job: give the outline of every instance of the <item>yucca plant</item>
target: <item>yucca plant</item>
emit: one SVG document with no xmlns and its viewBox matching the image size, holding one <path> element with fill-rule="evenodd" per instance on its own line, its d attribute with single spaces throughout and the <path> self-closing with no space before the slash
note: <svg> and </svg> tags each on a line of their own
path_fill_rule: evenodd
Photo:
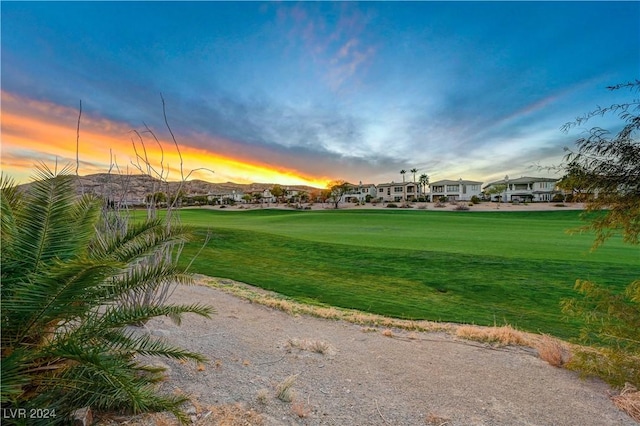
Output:
<svg viewBox="0 0 640 426">
<path fill-rule="evenodd" d="M 66 423 L 74 409 L 88 406 L 97 411 L 140 413 L 154 411 L 172 411 L 181 421 L 187 418 L 179 408 L 185 399 L 159 394 L 155 384 L 162 376 L 162 370 L 144 364 L 142 357 L 166 357 L 175 359 L 205 361 L 202 356 L 154 339 L 129 325 L 142 323 L 152 318 L 166 315 L 178 321 L 185 312 L 209 317 L 213 309 L 202 305 L 175 305 L 160 303 L 133 306 L 119 302 L 124 298 L 166 282 L 189 284 L 193 278 L 171 261 L 145 261 L 161 251 L 188 237 L 187 231 L 175 226 L 167 227 L 159 220 L 149 220 L 128 226 L 127 232 L 107 234 L 102 231 L 101 201 L 90 196 L 76 197 L 69 167 L 58 173 L 41 166 L 37 170 L 35 179 L 26 192 L 18 191 L 14 183 L 4 175 L 1 179 L 1 328 L 1 400 L 4 422 L 36 424 Z"/>
</svg>

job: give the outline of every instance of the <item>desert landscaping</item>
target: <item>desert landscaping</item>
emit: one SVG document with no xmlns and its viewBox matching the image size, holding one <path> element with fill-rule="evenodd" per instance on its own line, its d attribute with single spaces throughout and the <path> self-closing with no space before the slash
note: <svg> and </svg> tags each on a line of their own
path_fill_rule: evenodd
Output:
<svg viewBox="0 0 640 426">
<path fill-rule="evenodd" d="M 424 332 L 395 327 L 382 318 L 363 320 L 363 324 L 299 314 L 276 295 L 229 280 L 199 277 L 199 285 L 178 288 L 171 301 L 182 303 L 197 301 L 213 306 L 217 312 L 211 320 L 188 315 L 179 327 L 167 319 L 156 319 L 147 324 L 143 331 L 188 349 L 200 352 L 209 359 L 207 363 L 157 361 L 168 369 L 167 379 L 162 385 L 163 392 L 187 394 L 191 399 L 186 410 L 195 425 L 413 425 L 468 426 L 559 425 L 568 426 L 635 425 L 635 421 L 615 406 L 610 397 L 616 393 L 600 380 L 579 378 L 577 373 L 552 366 L 541 359 L 534 348 L 475 341 L 456 337 L 454 325 L 436 325 L 436 331 Z M 168 413 L 134 417 L 103 419 L 103 424 L 162 425 L 176 423 Z M 274 308 L 255 302 L 263 297 L 281 301 Z M 236 294 L 253 295 L 253 301 Z"/>
</svg>

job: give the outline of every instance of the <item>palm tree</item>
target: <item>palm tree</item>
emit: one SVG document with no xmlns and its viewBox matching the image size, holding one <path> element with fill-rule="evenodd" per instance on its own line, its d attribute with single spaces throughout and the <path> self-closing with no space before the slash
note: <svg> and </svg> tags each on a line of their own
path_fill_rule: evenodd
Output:
<svg viewBox="0 0 640 426">
<path fill-rule="evenodd" d="M 419 182 L 421 186 L 422 190 L 423 193 L 426 194 L 426 190 L 427 186 L 429 183 L 429 176 L 426 174 L 421 174 L 419 178 Z"/>
<path fill-rule="evenodd" d="M 403 201 L 406 201 L 406 197 L 405 193 L 406 189 L 404 183 L 405 185 L 405 178 L 406 170 L 402 169 L 400 172 L 401 176 L 402 174 L 403 184 Z"/>
<path fill-rule="evenodd" d="M 3 408 L 46 409 L 56 414 L 55 418 L 29 420 L 31 424 L 66 424 L 75 409 L 88 406 L 95 411 L 118 411 L 141 412 L 170 410 L 184 423 L 189 419 L 179 408 L 186 398 L 159 395 L 152 385 L 162 378 L 162 369 L 144 364 L 137 356 L 158 356 L 176 359 L 205 360 L 202 356 L 159 341 L 131 326 L 165 314 L 178 321 L 183 313 L 189 312 L 208 317 L 213 309 L 202 305 L 173 305 L 156 302 L 134 305 L 121 302 L 133 293 L 144 292 L 170 282 L 188 284 L 193 278 L 167 257 L 155 256 L 188 237 L 187 231 L 177 226 L 168 227 L 159 219 L 142 220 L 121 233 L 105 231 L 100 201 L 89 196 L 76 197 L 69 166 L 57 174 L 41 166 L 37 172 L 36 179 L 24 193 L 17 191 L 15 184 L 5 176 L 0 177 L 1 234 L 3 245 L 1 253 L 1 368 L 0 401 Z"/>
<path fill-rule="evenodd" d="M 413 168 L 409 171 L 413 174 L 413 178 L 414 188 L 416 185 L 416 174 L 418 171 L 418 169 L 417 168 Z"/>
</svg>

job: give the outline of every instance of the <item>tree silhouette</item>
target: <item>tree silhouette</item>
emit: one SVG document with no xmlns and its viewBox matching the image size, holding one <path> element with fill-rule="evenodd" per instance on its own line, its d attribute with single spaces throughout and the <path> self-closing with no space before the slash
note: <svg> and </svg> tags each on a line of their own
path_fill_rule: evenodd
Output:
<svg viewBox="0 0 640 426">
<path fill-rule="evenodd" d="M 421 174 L 419 178 L 419 182 L 421 186 L 422 190 L 423 193 L 426 194 L 426 190 L 427 186 L 429 183 L 429 176 L 426 174 Z"/>
</svg>

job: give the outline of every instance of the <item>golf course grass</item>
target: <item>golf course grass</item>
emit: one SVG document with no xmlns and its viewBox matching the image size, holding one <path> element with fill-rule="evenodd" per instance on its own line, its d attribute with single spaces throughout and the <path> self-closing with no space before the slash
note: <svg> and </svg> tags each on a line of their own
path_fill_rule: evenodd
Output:
<svg viewBox="0 0 640 426">
<path fill-rule="evenodd" d="M 524 330 L 548 333 L 564 338 L 577 336 L 580 324 L 576 320 L 567 318 L 561 313 L 560 300 L 576 296 L 573 287 L 576 279 L 588 279 L 620 291 L 640 275 L 640 251 L 615 237 L 596 251 L 590 251 L 593 235 L 567 233 L 582 224 L 577 211 L 517 212 L 464 212 L 412 210 L 343 210 L 297 211 L 275 210 L 227 211 L 203 209 L 187 209 L 180 212 L 182 223 L 195 227 L 196 239 L 186 246 L 182 258 L 183 263 L 193 261 L 191 272 L 234 279 L 274 291 L 301 301 L 357 309 L 394 317 L 487 325 L 502 325 L 506 323 Z M 203 249 L 202 244 L 207 233 L 212 237 Z"/>
</svg>

